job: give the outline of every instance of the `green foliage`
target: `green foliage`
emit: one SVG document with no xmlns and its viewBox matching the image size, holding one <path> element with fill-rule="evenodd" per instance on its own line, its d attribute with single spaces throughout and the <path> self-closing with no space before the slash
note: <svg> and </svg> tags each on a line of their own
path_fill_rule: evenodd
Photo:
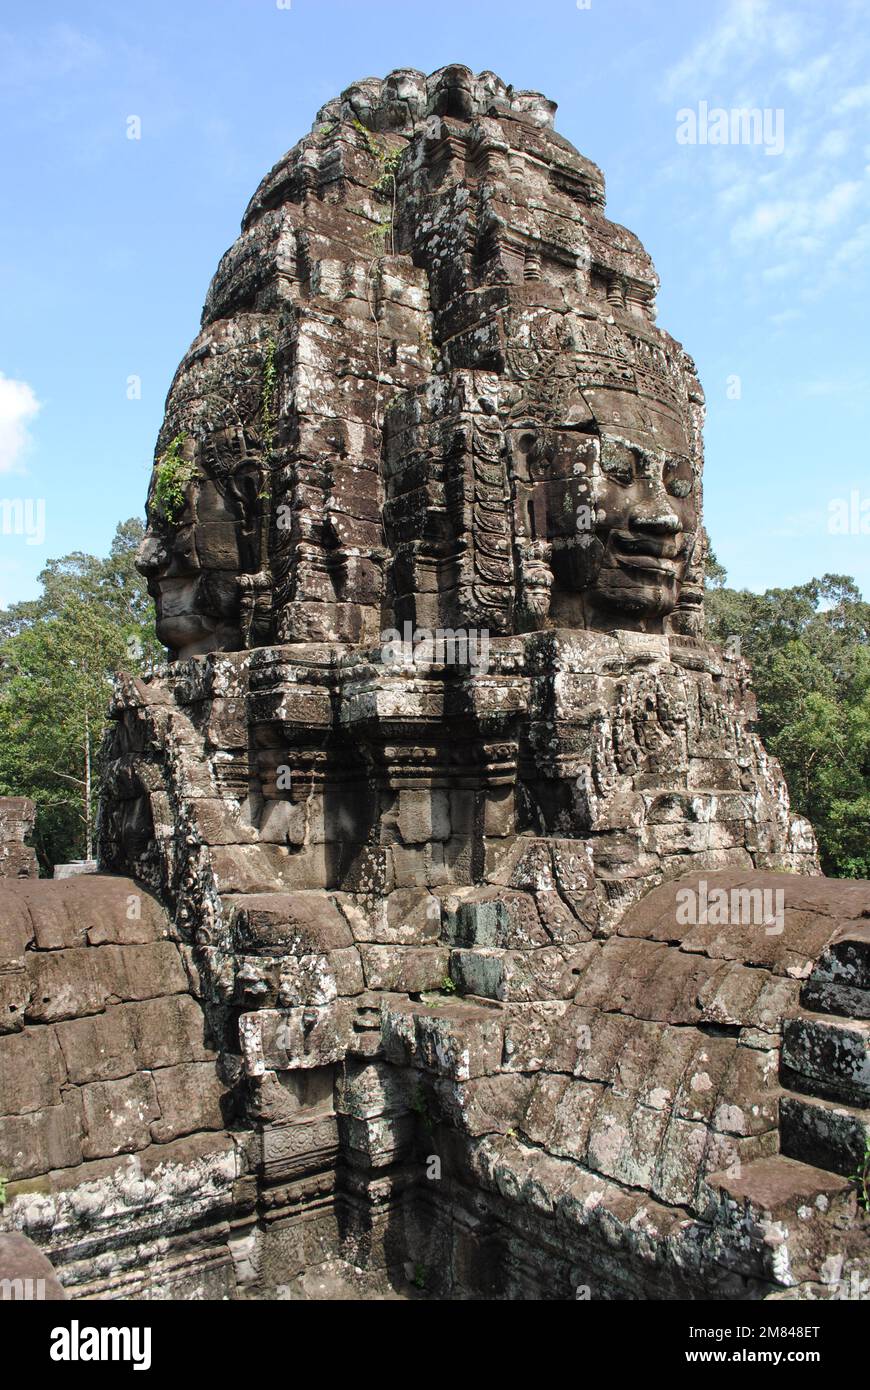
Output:
<svg viewBox="0 0 870 1390">
<path fill-rule="evenodd" d="M 7 1180 L 0 1174 L 0 1210 L 6 1205 L 7 1199 Z"/>
<path fill-rule="evenodd" d="M 382 165 L 382 173 L 373 185 L 373 190 L 377 198 L 391 204 L 390 216 L 380 223 L 383 249 L 386 249 L 388 233 L 389 239 L 390 254 L 395 254 L 395 243 L 394 220 L 396 197 L 396 174 L 403 152 L 401 147 L 391 149 L 385 146 L 379 150 L 378 156 Z"/>
<path fill-rule="evenodd" d="M 358 118 L 353 118 L 352 124 L 357 133 L 361 136 L 366 152 L 373 158 L 377 158 L 379 154 L 379 148 L 373 139 L 369 131 Z"/>
<path fill-rule="evenodd" d="M 383 171 L 373 186 L 374 193 L 383 201 L 391 201 L 394 196 L 396 184 L 396 174 L 403 152 L 400 146 L 396 148 L 381 151 L 380 156 Z"/>
<path fill-rule="evenodd" d="M 186 432 L 182 431 L 174 436 L 166 450 L 158 462 L 153 497 L 157 507 L 170 525 L 175 524 L 184 508 L 185 502 L 185 490 L 192 478 L 194 471 L 194 465 L 183 457 L 183 450 L 187 437 Z"/>
<path fill-rule="evenodd" d="M 442 993 L 452 995 L 457 992 L 457 986 L 454 980 L 449 975 L 445 975 L 442 980 L 440 986 Z"/>
<path fill-rule="evenodd" d="M 107 559 L 76 552 L 48 563 L 40 576 L 42 596 L 0 610 L 0 795 L 32 796 L 38 808 L 34 842 L 42 870 L 50 873 L 52 864 L 86 856 L 95 823 L 100 769 L 100 748 L 113 675 L 118 668 L 137 673 L 164 659 L 165 654 L 154 633 L 153 606 L 144 581 L 134 567 L 135 554 L 145 531 L 139 519 L 119 524 Z"/>
<path fill-rule="evenodd" d="M 432 1120 L 427 1097 L 422 1087 L 418 1085 L 411 1099 L 410 1105 L 412 1110 L 417 1114 L 428 1131 L 432 1129 Z"/>
<path fill-rule="evenodd" d="M 831 574 L 790 589 L 771 589 L 762 594 L 725 588 L 725 573 L 713 558 L 714 580 L 706 595 L 707 637 L 750 660 L 759 714 L 759 732 L 767 748 L 782 763 L 795 810 L 809 819 L 817 836 L 823 869 L 833 877 L 870 877 L 870 609 L 851 578 Z"/>
<path fill-rule="evenodd" d="M 711 547 L 708 547 L 705 570 L 705 581 L 708 592 L 712 589 L 720 589 L 724 586 L 728 573 L 718 560 Z"/>
<path fill-rule="evenodd" d="M 387 236 L 391 229 L 391 222 L 389 218 L 377 223 L 369 233 L 369 239 L 373 256 L 377 261 L 386 254 Z"/>
</svg>

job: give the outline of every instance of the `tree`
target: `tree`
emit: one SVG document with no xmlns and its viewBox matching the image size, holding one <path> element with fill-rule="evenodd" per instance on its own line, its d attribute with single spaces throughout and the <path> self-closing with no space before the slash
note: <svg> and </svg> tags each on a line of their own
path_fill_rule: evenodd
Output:
<svg viewBox="0 0 870 1390">
<path fill-rule="evenodd" d="M 783 765 L 794 808 L 813 824 L 825 873 L 846 877 L 870 877 L 870 609 L 851 577 L 827 575 L 791 589 L 772 589 L 760 594 L 726 588 L 724 571 L 717 564 L 714 582 L 706 595 L 707 637 L 723 645 L 739 642 L 739 651 L 751 662 L 762 740 Z"/>
<path fill-rule="evenodd" d="M 132 518 L 118 526 L 107 559 L 76 552 L 48 563 L 40 576 L 41 597 L 13 605 L 0 613 L 0 794 L 32 796 L 37 806 L 35 842 L 42 870 L 49 871 L 55 862 L 92 855 L 99 775 L 99 756 L 113 674 L 119 669 L 141 672 L 165 656 L 154 632 L 152 606 L 145 584 L 133 565 L 143 528 L 141 522 Z"/>
</svg>

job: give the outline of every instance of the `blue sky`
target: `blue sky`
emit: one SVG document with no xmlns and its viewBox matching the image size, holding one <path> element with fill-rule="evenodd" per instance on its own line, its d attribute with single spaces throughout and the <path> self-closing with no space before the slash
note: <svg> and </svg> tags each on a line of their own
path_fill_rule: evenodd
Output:
<svg viewBox="0 0 870 1390">
<path fill-rule="evenodd" d="M 660 272 L 659 320 L 694 356 L 708 397 L 706 522 L 732 584 L 754 588 L 797 583 L 824 571 L 852 574 L 870 595 L 870 534 L 829 532 L 830 506 L 839 499 L 870 507 L 868 318 L 870 314 L 870 10 L 869 0 L 590 0 L 445 0 L 423 4 L 385 0 L 88 0 L 12 5 L 0 6 L 0 81 L 6 212 L 0 224 L 0 498 L 45 499 L 45 539 L 0 533 L 0 605 L 33 595 L 44 560 L 77 548 L 105 554 L 117 520 L 142 512 L 154 442 L 172 373 L 195 331 L 209 280 L 262 174 L 311 126 L 317 107 L 355 79 L 410 65 L 430 72 L 450 61 L 493 70 L 516 86 L 541 90 L 559 103 L 556 127 L 605 171 L 609 215 L 641 236 Z M 770 155 L 762 145 L 678 143 L 679 111 L 712 108 L 782 111 L 784 148 Z M 141 399 L 128 399 L 128 377 L 141 378 Z M 127 139 L 130 116 L 141 120 L 141 140 Z"/>
</svg>

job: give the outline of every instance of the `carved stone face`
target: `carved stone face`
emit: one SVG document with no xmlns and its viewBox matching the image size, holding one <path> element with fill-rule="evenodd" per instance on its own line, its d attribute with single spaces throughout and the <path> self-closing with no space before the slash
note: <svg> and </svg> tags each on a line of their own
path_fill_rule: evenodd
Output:
<svg viewBox="0 0 870 1390">
<path fill-rule="evenodd" d="M 184 503 L 175 508 L 170 522 L 151 499 L 148 528 L 137 558 L 137 567 L 146 578 L 157 609 L 157 636 L 179 660 L 213 650 L 237 650 L 243 645 L 240 620 L 242 589 L 240 577 L 257 569 L 256 540 L 248 521 L 256 502 L 257 481 L 255 468 L 244 466 L 217 482 L 197 464 L 184 489 Z M 213 465 L 216 457 L 214 439 L 210 449 L 196 451 Z M 193 463 L 193 449 L 187 451 Z"/>
<path fill-rule="evenodd" d="M 694 548 L 698 524 L 698 502 L 691 463 L 686 454 L 644 450 L 606 439 L 602 446 L 594 486 L 596 512 L 595 539 L 603 548 L 593 590 L 596 602 L 643 617 L 664 617 L 677 607 L 686 566 Z"/>
<path fill-rule="evenodd" d="M 517 532 L 538 547 L 546 543 L 554 581 L 549 614 L 555 621 L 573 625 L 657 627 L 676 607 L 699 525 L 698 491 L 687 449 L 649 449 L 606 435 L 602 438 L 586 429 L 546 429 L 533 426 L 512 429 L 509 448 L 515 479 Z"/>
</svg>

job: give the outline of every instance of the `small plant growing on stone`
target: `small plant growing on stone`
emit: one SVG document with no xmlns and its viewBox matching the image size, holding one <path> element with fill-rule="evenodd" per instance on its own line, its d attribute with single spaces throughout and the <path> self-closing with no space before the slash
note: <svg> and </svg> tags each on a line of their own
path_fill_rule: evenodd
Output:
<svg viewBox="0 0 870 1390">
<path fill-rule="evenodd" d="M 354 118 L 352 123 L 354 128 L 362 138 L 366 151 L 372 158 L 376 158 L 379 152 L 377 146 L 373 140 L 369 131 L 358 118 Z"/>
<path fill-rule="evenodd" d="M 7 1179 L 0 1174 L 0 1210 L 6 1205 L 7 1199 Z"/>
<path fill-rule="evenodd" d="M 374 192 L 382 201 L 389 202 L 393 201 L 396 184 L 396 173 L 401 159 L 402 151 L 399 147 L 382 153 L 382 163 L 383 171 L 373 186 Z"/>
<path fill-rule="evenodd" d="M 375 259 L 380 260 L 386 253 L 386 242 L 387 234 L 391 228 L 391 223 L 388 218 L 375 224 L 369 233 L 369 240 Z"/>
<path fill-rule="evenodd" d="M 392 150 L 388 149 L 380 153 L 383 171 L 372 187 L 376 197 L 391 204 L 391 215 L 385 223 L 381 224 L 384 228 L 384 241 L 386 245 L 386 231 L 389 230 L 390 254 L 395 254 L 395 234 L 394 227 L 397 189 L 396 174 L 403 150 L 397 148 Z"/>
<path fill-rule="evenodd" d="M 171 525 L 175 524 L 183 509 L 185 501 L 185 490 L 194 475 L 194 465 L 183 457 L 183 448 L 187 438 L 186 431 L 180 431 L 173 438 L 158 463 L 154 495 L 155 502 L 164 517 Z"/>
<path fill-rule="evenodd" d="M 411 1109 L 418 1115 L 426 1129 L 431 1131 L 433 1126 L 427 1098 L 421 1086 L 418 1085 L 411 1100 Z"/>
<path fill-rule="evenodd" d="M 852 1176 L 852 1180 L 858 1187 L 858 1203 L 866 1212 L 870 1213 L 870 1134 L 865 1140 L 865 1150 L 857 1170 Z"/>
<path fill-rule="evenodd" d="M 441 992 L 450 995 L 456 994 L 457 990 L 457 986 L 454 980 L 449 975 L 445 975 L 442 980 L 440 986 Z"/>
</svg>

